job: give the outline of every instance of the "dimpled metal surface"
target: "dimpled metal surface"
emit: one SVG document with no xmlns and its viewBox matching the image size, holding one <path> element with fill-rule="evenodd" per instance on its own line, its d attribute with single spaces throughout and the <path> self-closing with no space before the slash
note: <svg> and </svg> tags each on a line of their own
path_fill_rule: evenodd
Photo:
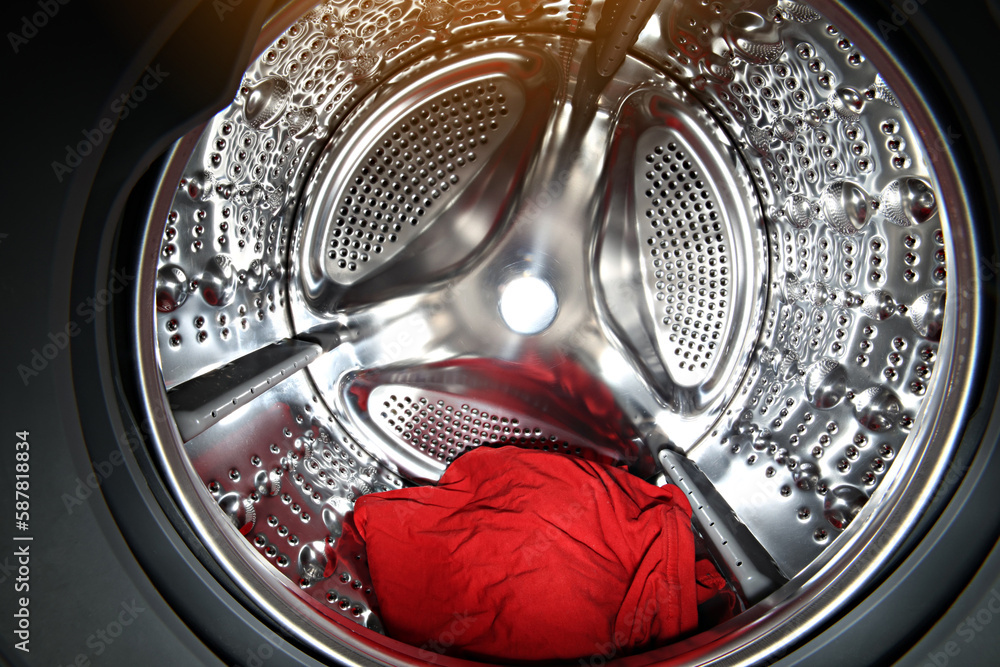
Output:
<svg viewBox="0 0 1000 667">
<path fill-rule="evenodd" d="M 372 608 L 372 592 L 363 547 L 342 537 L 342 522 L 358 497 L 367 493 L 402 487 L 402 480 L 386 471 L 341 429 L 313 394 L 308 381 L 297 375 L 234 414 L 232 418 L 185 443 L 187 452 L 213 498 L 231 518 L 235 526 L 279 573 L 293 582 L 326 614 L 338 614 L 379 631 L 380 623 Z"/>
<path fill-rule="evenodd" d="M 912 455 L 909 436 L 929 410 L 945 319 L 949 243 L 925 146 L 894 94 L 862 52 L 818 13 L 800 2 L 682 1 L 660 3 L 644 27 L 627 24 L 637 58 L 606 55 L 601 3 L 482 0 L 408 2 L 320 4 L 285 29 L 248 68 L 234 101 L 177 151 L 185 163 L 165 217 L 156 276 L 156 337 L 163 384 L 173 387 L 268 344 L 328 327 L 345 341 L 309 367 L 186 444 L 191 461 L 223 512 L 273 566 L 320 606 L 376 628 L 361 562 L 339 551 L 340 522 L 358 494 L 436 478 L 452 458 L 445 426 L 389 417 L 404 401 L 430 396 L 434 364 L 475 358 L 580 372 L 588 384 L 550 373 L 552 395 L 577 397 L 589 407 L 609 396 L 611 422 L 624 442 L 638 437 L 651 452 L 670 443 L 696 464 L 786 577 L 793 577 L 830 546 L 862 510 L 900 457 Z M 426 145 L 433 168 L 420 165 L 399 141 L 439 141 L 432 131 L 409 138 L 411 119 L 442 113 L 443 100 L 498 110 L 507 101 L 510 121 L 487 132 L 482 172 L 456 169 L 450 195 L 438 189 L 440 218 L 400 210 L 402 222 L 377 219 L 389 206 L 426 204 L 396 199 L 395 186 L 431 192 L 449 172 L 447 147 Z M 496 326 L 496 285 L 535 270 L 555 287 L 560 312 L 550 330 L 528 342 Z M 407 382 L 376 387 L 365 406 L 354 398 L 359 373 L 372 369 L 409 370 Z M 387 169 L 427 169 L 368 193 L 353 192 L 388 152 Z M 674 109 L 652 134 L 628 134 L 652 99 Z M 610 77 L 580 67 L 594 47 L 618 68 Z M 355 136 L 345 132 L 365 120 L 357 110 L 384 110 L 387 121 Z M 492 56 L 518 76 L 484 75 L 476 68 Z M 449 398 L 483 390 L 452 375 Z M 559 442 L 591 442 L 592 432 L 557 432 Z M 453 127 L 479 137 L 479 129 L 458 116 Z M 435 87 L 439 69 L 454 75 L 454 86 Z M 471 419 L 476 402 L 448 405 Z M 551 436 L 543 423 L 531 423 L 531 437 Z M 438 449 L 425 451 L 413 441 L 427 435 Z M 416 91 L 389 99 L 382 96 L 412 84 Z M 484 400 L 487 413 L 504 415 L 500 405 Z M 358 567 L 327 571 L 334 560 Z M 493 84 L 491 103 L 477 91 Z M 331 183 L 327 197 L 314 174 Z"/>
<path fill-rule="evenodd" d="M 699 97 L 740 140 L 766 214 L 771 262 L 770 296 L 755 359 L 727 416 L 690 454 L 789 576 L 803 568 L 848 525 L 889 470 L 921 412 L 922 400 L 935 376 L 948 261 L 932 177 L 919 137 L 877 71 L 839 30 L 809 8 L 796 2 L 760 3 L 718 2 L 709 10 L 699 2 L 673 2 L 660 18 L 658 38 L 640 36 L 640 47 L 664 61 L 669 72 L 690 82 Z M 936 298 L 930 327 L 921 327 L 927 302 Z M 850 511 L 842 511 L 843 497 L 851 497 Z"/>
</svg>

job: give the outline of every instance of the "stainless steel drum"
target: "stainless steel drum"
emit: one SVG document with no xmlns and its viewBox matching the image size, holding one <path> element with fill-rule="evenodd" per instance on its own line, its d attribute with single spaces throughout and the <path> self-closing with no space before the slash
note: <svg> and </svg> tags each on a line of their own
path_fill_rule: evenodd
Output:
<svg viewBox="0 0 1000 667">
<path fill-rule="evenodd" d="M 332 660 L 421 665 L 428 655 L 380 635 L 362 549 L 341 536 L 343 519 L 359 495 L 435 481 L 455 457 L 478 446 L 508 442 L 626 465 L 639 476 L 685 488 L 695 509 L 695 528 L 744 603 L 745 612 L 722 626 L 632 660 L 636 664 L 749 662 L 777 654 L 839 612 L 892 553 L 937 490 L 963 421 L 977 331 L 978 267 L 965 200 L 937 124 L 880 43 L 835 3 L 740 0 L 589 2 L 578 0 L 361 0 L 289 5 L 269 22 L 231 104 L 174 146 L 152 205 L 142 266 L 137 347 L 148 412 L 170 414 L 157 434 L 158 456 L 175 498 L 214 558 L 283 631 Z"/>
</svg>

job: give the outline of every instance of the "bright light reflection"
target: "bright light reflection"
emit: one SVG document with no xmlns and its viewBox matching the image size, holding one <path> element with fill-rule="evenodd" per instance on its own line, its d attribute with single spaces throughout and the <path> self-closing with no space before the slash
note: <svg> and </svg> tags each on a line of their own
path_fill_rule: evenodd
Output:
<svg viewBox="0 0 1000 667">
<path fill-rule="evenodd" d="M 502 288 L 500 299 L 500 312 L 504 321 L 510 329 L 519 334 L 530 335 L 540 333 L 551 325 L 558 310 L 558 300 L 551 286 L 543 280 L 535 277 L 525 276 L 513 279 Z"/>
</svg>

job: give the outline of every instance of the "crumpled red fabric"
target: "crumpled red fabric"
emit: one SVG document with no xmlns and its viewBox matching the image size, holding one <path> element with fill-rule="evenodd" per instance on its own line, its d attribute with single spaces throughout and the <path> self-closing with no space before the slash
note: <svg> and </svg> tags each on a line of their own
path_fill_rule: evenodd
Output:
<svg viewBox="0 0 1000 667">
<path fill-rule="evenodd" d="M 436 486 L 409 488 L 361 496 L 355 505 L 354 524 L 365 545 L 373 585 L 386 634 L 428 652 L 492 661 L 547 661 L 601 655 L 608 659 L 663 644 L 699 627 L 698 604 L 711 600 L 728 616 L 736 599 L 710 561 L 696 559 L 690 504 L 677 486 L 659 488 L 618 469 L 571 456 L 507 446 L 474 450 L 456 459 Z"/>
</svg>

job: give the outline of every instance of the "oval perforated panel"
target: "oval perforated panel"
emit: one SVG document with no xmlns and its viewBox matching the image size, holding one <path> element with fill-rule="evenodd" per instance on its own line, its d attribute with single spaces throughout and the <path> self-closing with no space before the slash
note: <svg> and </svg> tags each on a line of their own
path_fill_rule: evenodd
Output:
<svg viewBox="0 0 1000 667">
<path fill-rule="evenodd" d="M 508 407 L 488 404 L 480 400 L 465 402 L 450 394 L 400 385 L 382 385 L 373 390 L 369 399 L 369 415 L 373 422 L 387 435 L 401 445 L 431 459 L 448 464 L 458 455 L 479 446 L 508 444 L 548 451 L 557 451 L 580 455 L 595 448 L 593 444 L 562 428 L 534 417 L 515 413 Z"/>
<path fill-rule="evenodd" d="M 467 180 L 487 161 L 519 118 L 523 107 L 523 97 L 516 83 L 497 76 L 478 80 L 434 96 L 411 109 L 380 135 L 365 139 L 368 151 L 354 167 L 342 169 L 336 200 L 339 204 L 329 229 L 326 271 L 335 282 L 350 283 L 377 269 L 403 249 L 407 243 L 430 226 L 438 213 L 446 209 Z M 347 137 L 353 143 L 358 137 Z"/>
<path fill-rule="evenodd" d="M 687 386 L 697 385 L 710 375 L 719 358 L 730 322 L 733 288 L 731 284 L 732 247 L 728 219 L 723 212 L 711 181 L 706 178 L 694 152 L 681 137 L 668 129 L 648 133 L 641 139 L 637 155 L 637 194 L 640 199 L 636 221 L 644 250 L 643 275 L 648 305 L 656 325 L 657 337 L 667 368 L 676 383 Z"/>
</svg>

